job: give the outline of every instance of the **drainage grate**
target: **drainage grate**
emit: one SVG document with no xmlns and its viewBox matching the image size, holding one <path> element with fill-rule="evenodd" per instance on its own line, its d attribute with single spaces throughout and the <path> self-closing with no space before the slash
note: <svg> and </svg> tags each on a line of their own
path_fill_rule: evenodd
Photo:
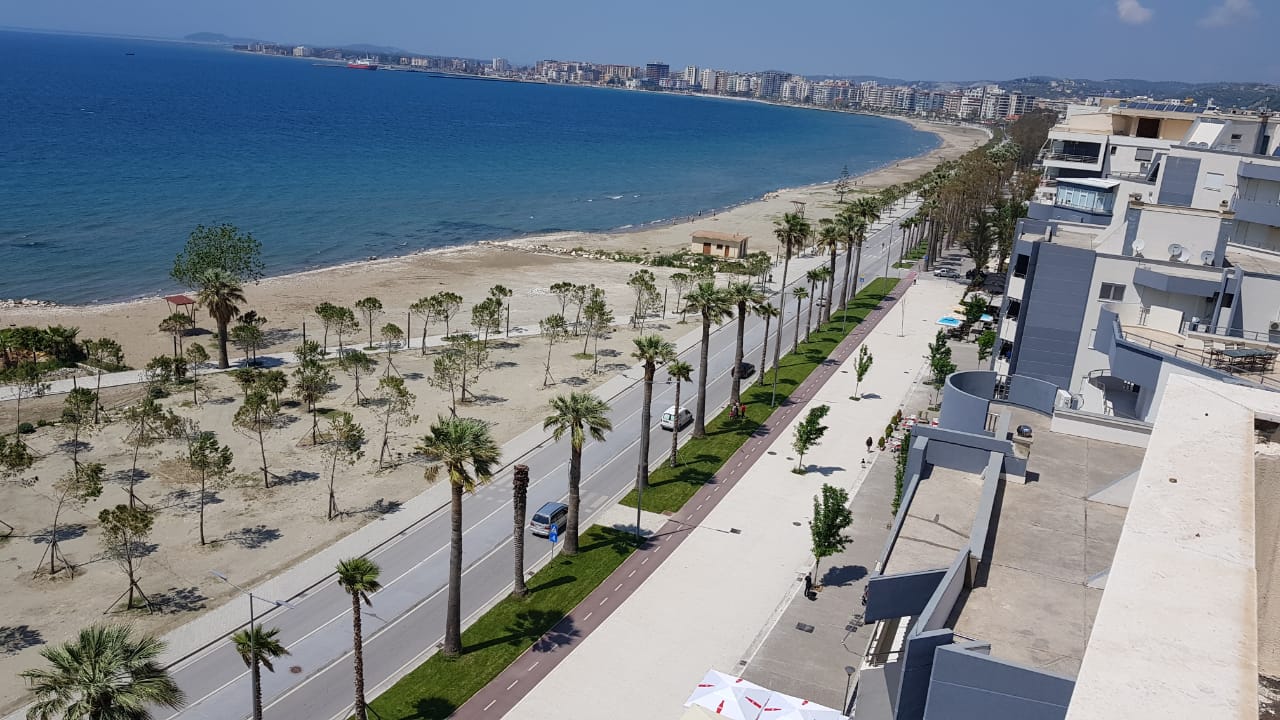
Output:
<svg viewBox="0 0 1280 720">
<path fill-rule="evenodd" d="M 811 625 L 804 623 L 796 623 L 796 629 L 802 632 L 808 633 L 812 634 L 815 628 Z"/>
<path fill-rule="evenodd" d="M 740 529 L 736 528 L 730 528 L 728 533 L 735 534 L 741 534 L 742 532 Z"/>
</svg>

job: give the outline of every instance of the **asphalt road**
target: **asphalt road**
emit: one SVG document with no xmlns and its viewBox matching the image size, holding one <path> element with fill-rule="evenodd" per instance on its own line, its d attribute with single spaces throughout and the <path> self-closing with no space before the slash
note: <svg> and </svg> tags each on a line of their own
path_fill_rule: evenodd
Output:
<svg viewBox="0 0 1280 720">
<path fill-rule="evenodd" d="M 366 685 L 371 696 L 420 662 L 442 642 L 446 599 L 450 513 L 438 512 L 371 554 L 382 568 L 383 586 L 364 615 Z M 262 674 L 265 715 L 271 718 L 322 720 L 345 717 L 350 710 L 352 693 L 350 599 L 333 581 L 290 599 L 293 609 L 275 609 L 260 622 L 280 630 L 279 639 L 292 653 L 275 664 L 276 672 Z M 508 468 L 464 502 L 464 537 L 463 614 L 465 619 L 508 592 L 511 584 L 511 476 Z M 614 430 L 603 443 L 590 442 L 584 447 L 582 492 L 583 526 L 634 485 L 642 389 L 638 382 L 611 399 Z M 251 716 L 249 675 L 229 642 L 223 641 L 181 661 L 171 669 L 190 704 L 181 712 L 158 711 L 154 717 L 229 720 Z M 530 513 L 546 501 L 564 501 L 567 495 L 568 440 L 547 443 L 520 460 L 532 469 L 528 498 Z M 707 414 L 717 413 L 728 401 L 736 319 L 711 334 Z M 650 465 L 658 464 L 670 450 L 666 432 L 657 428 L 660 413 L 674 402 L 674 386 L 660 370 L 653 392 Z M 886 250 L 897 250 L 896 225 L 890 224 L 865 242 L 861 272 L 868 280 L 883 272 Z M 759 360 L 764 324 L 752 316 L 747 323 L 744 357 L 755 364 Z M 549 542 L 529 535 L 526 539 L 526 563 L 531 566 L 553 552 Z M 797 304 L 788 296 L 783 334 L 784 353 L 790 348 Z M 789 290 L 819 259 L 792 260 Z M 693 347 L 682 356 L 697 368 L 697 347 Z M 692 408 L 692 385 L 686 384 L 682 394 Z M 640 373 L 633 368 L 626 374 L 638 381 Z M 843 254 L 837 274 L 843 278 Z"/>
</svg>

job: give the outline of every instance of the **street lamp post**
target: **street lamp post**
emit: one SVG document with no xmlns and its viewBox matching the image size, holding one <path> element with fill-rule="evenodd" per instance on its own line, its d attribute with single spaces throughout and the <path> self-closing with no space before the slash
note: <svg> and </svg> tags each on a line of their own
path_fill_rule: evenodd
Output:
<svg viewBox="0 0 1280 720">
<path fill-rule="evenodd" d="M 273 600 L 257 597 L 250 591 L 231 581 L 227 575 L 217 570 L 210 570 L 209 574 L 237 590 L 248 597 L 250 620 L 248 634 L 250 645 L 251 660 L 250 665 L 253 680 L 251 688 L 251 696 L 254 718 L 259 720 L 262 716 L 262 709 L 260 699 L 255 689 L 259 683 L 258 679 L 259 669 L 255 646 L 256 638 L 256 617 L 254 607 L 254 599 L 259 599 L 276 607 L 282 607 L 293 610 L 295 606 L 285 601 Z"/>
<path fill-rule="evenodd" d="M 849 695 L 851 687 L 851 682 L 852 676 L 856 670 L 853 666 L 845 666 L 844 670 L 846 671 L 847 677 L 844 699 L 844 706 L 841 711 L 847 712 L 849 708 L 850 699 Z"/>
</svg>

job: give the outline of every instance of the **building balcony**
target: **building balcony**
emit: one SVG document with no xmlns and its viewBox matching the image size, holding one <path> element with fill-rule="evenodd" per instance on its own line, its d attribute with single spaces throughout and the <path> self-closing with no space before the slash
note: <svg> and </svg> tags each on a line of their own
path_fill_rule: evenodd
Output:
<svg viewBox="0 0 1280 720">
<path fill-rule="evenodd" d="M 1100 155 L 1085 155 L 1062 152 L 1049 152 L 1044 154 L 1042 160 L 1047 160 L 1087 164 L 1095 164 L 1100 160 Z"/>
<path fill-rule="evenodd" d="M 1237 220 L 1275 227 L 1280 227 L 1280 202 L 1252 200 L 1237 197 L 1232 200 Z"/>
<path fill-rule="evenodd" d="M 1130 310 L 1135 307 L 1113 303 L 1103 306 L 1093 348 L 1108 354 L 1111 374 L 1124 380 L 1145 387 L 1157 387 L 1163 371 L 1161 364 L 1166 363 L 1216 379 L 1244 381 L 1271 390 L 1280 391 L 1280 373 L 1275 368 L 1276 350 L 1263 345 L 1233 341 L 1203 340 L 1182 335 L 1177 330 L 1141 323 Z M 1164 310 L 1159 307 L 1146 310 Z"/>
</svg>

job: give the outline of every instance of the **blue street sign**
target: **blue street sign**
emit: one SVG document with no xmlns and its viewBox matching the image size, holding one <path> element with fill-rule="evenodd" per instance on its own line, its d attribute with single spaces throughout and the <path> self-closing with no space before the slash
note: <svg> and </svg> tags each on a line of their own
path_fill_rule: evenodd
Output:
<svg viewBox="0 0 1280 720">
<path fill-rule="evenodd" d="M 558 529 L 556 525 L 552 524 L 550 527 L 548 537 L 550 542 L 554 544 L 558 542 Z"/>
</svg>

